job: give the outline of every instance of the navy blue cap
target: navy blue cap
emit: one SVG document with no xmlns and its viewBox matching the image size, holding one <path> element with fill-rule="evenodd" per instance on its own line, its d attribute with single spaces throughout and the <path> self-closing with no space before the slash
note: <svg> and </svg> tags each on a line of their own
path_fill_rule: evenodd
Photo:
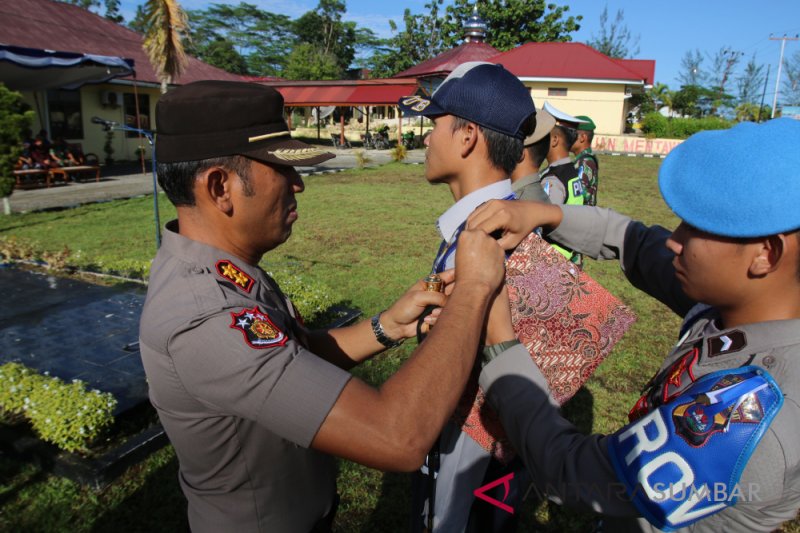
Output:
<svg viewBox="0 0 800 533">
<path fill-rule="evenodd" d="M 398 104 L 404 114 L 415 116 L 453 115 L 475 123 L 485 128 L 522 140 L 530 131 L 523 131 L 523 125 L 528 118 L 536 113 L 532 97 L 529 92 L 516 76 L 512 74 L 501 65 L 484 62 L 469 62 L 458 65 L 429 98 L 418 96 L 401 97 Z"/>
<path fill-rule="evenodd" d="M 778 146 L 800 146 L 800 121 L 781 117 L 762 124 L 744 122 L 726 130 L 714 130 L 697 133 L 673 149 L 662 164 L 659 173 L 659 184 L 662 196 L 672 211 L 688 224 L 714 235 L 737 238 L 761 237 L 800 229 L 800 180 L 798 180 L 796 158 L 779 151 Z"/>
</svg>

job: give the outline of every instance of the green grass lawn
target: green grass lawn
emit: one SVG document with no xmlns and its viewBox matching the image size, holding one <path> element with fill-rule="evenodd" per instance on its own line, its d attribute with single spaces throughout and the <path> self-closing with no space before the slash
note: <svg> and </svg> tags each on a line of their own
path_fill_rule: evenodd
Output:
<svg viewBox="0 0 800 533">
<path fill-rule="evenodd" d="M 422 166 L 395 164 L 382 167 L 306 178 L 306 191 L 298 197 L 300 217 L 288 242 L 263 258 L 265 269 L 289 269 L 310 280 L 327 285 L 339 300 L 361 309 L 367 317 L 389 305 L 404 289 L 428 272 L 438 243 L 433 221 L 452 203 L 448 188 L 426 184 Z M 99 493 L 0 456 L 0 531 L 179 531 L 185 528 L 185 503 L 177 483 L 177 463 L 171 448 L 166 448 Z M 565 408 L 567 415 L 586 432 L 607 432 L 619 428 L 639 394 L 639 388 L 651 376 L 675 339 L 680 321 L 669 310 L 629 286 L 615 262 L 587 261 L 586 271 L 637 311 L 638 321 L 580 393 Z M 148 261 L 154 254 L 152 230 L 152 198 L 139 198 L 55 212 L 0 216 L 0 238 L 14 236 L 40 249 L 55 252 L 70 248 L 70 263 L 84 267 L 122 269 L 127 263 Z M 339 483 L 342 501 L 337 519 L 337 531 L 406 531 L 410 488 L 407 475 L 377 472 L 342 460 Z M 673 227 L 678 223 L 659 197 L 656 177 L 660 159 L 601 157 L 600 205 L 617 209 L 643 221 Z M 523 531 L 588 531 L 592 516 L 529 501 L 523 510 Z M 371 383 L 380 383 L 398 367 L 415 345 L 411 341 L 362 365 L 355 373 Z M 160 217 L 168 221 L 175 213 L 164 197 Z M 784 530 L 800 531 L 794 524 Z"/>
</svg>

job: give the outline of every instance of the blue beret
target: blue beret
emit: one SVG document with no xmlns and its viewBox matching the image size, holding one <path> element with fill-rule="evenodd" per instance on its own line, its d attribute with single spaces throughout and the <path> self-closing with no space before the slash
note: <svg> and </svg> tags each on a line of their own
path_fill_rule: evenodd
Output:
<svg viewBox="0 0 800 533">
<path fill-rule="evenodd" d="M 659 172 L 659 186 L 665 202 L 676 215 L 692 226 L 715 235 L 738 238 L 767 236 L 790 231 L 800 228 L 800 182 L 797 159 L 790 152 L 792 147 L 800 146 L 800 121 L 787 118 L 780 118 L 761 124 L 745 122 L 727 130 L 716 130 L 697 133 L 673 149 L 663 162 Z"/>
</svg>

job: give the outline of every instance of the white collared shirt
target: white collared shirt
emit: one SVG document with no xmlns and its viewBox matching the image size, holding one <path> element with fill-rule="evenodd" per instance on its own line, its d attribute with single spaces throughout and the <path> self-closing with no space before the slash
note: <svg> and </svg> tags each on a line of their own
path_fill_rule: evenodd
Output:
<svg viewBox="0 0 800 533">
<path fill-rule="evenodd" d="M 458 229 L 476 208 L 487 201 L 494 199 L 502 199 L 514 196 L 510 179 L 504 179 L 470 193 L 462 198 L 447 210 L 437 221 L 437 228 L 444 241 L 449 242 Z M 451 269 L 454 265 L 455 254 L 451 254 L 446 261 L 445 267 Z"/>
</svg>

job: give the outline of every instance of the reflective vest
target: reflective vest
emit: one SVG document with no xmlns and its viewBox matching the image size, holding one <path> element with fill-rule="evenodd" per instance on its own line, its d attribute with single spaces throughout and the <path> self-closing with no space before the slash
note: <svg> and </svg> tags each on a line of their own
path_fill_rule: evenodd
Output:
<svg viewBox="0 0 800 533">
<path fill-rule="evenodd" d="M 555 176 L 561 183 L 564 187 L 566 194 L 564 204 L 569 205 L 584 205 L 585 201 L 584 191 L 581 177 L 578 173 L 578 169 L 572 164 L 564 164 L 553 167 L 549 167 L 543 177 Z M 582 255 L 571 250 L 562 247 L 550 241 L 552 246 L 568 259 L 580 266 L 582 263 Z"/>
</svg>

